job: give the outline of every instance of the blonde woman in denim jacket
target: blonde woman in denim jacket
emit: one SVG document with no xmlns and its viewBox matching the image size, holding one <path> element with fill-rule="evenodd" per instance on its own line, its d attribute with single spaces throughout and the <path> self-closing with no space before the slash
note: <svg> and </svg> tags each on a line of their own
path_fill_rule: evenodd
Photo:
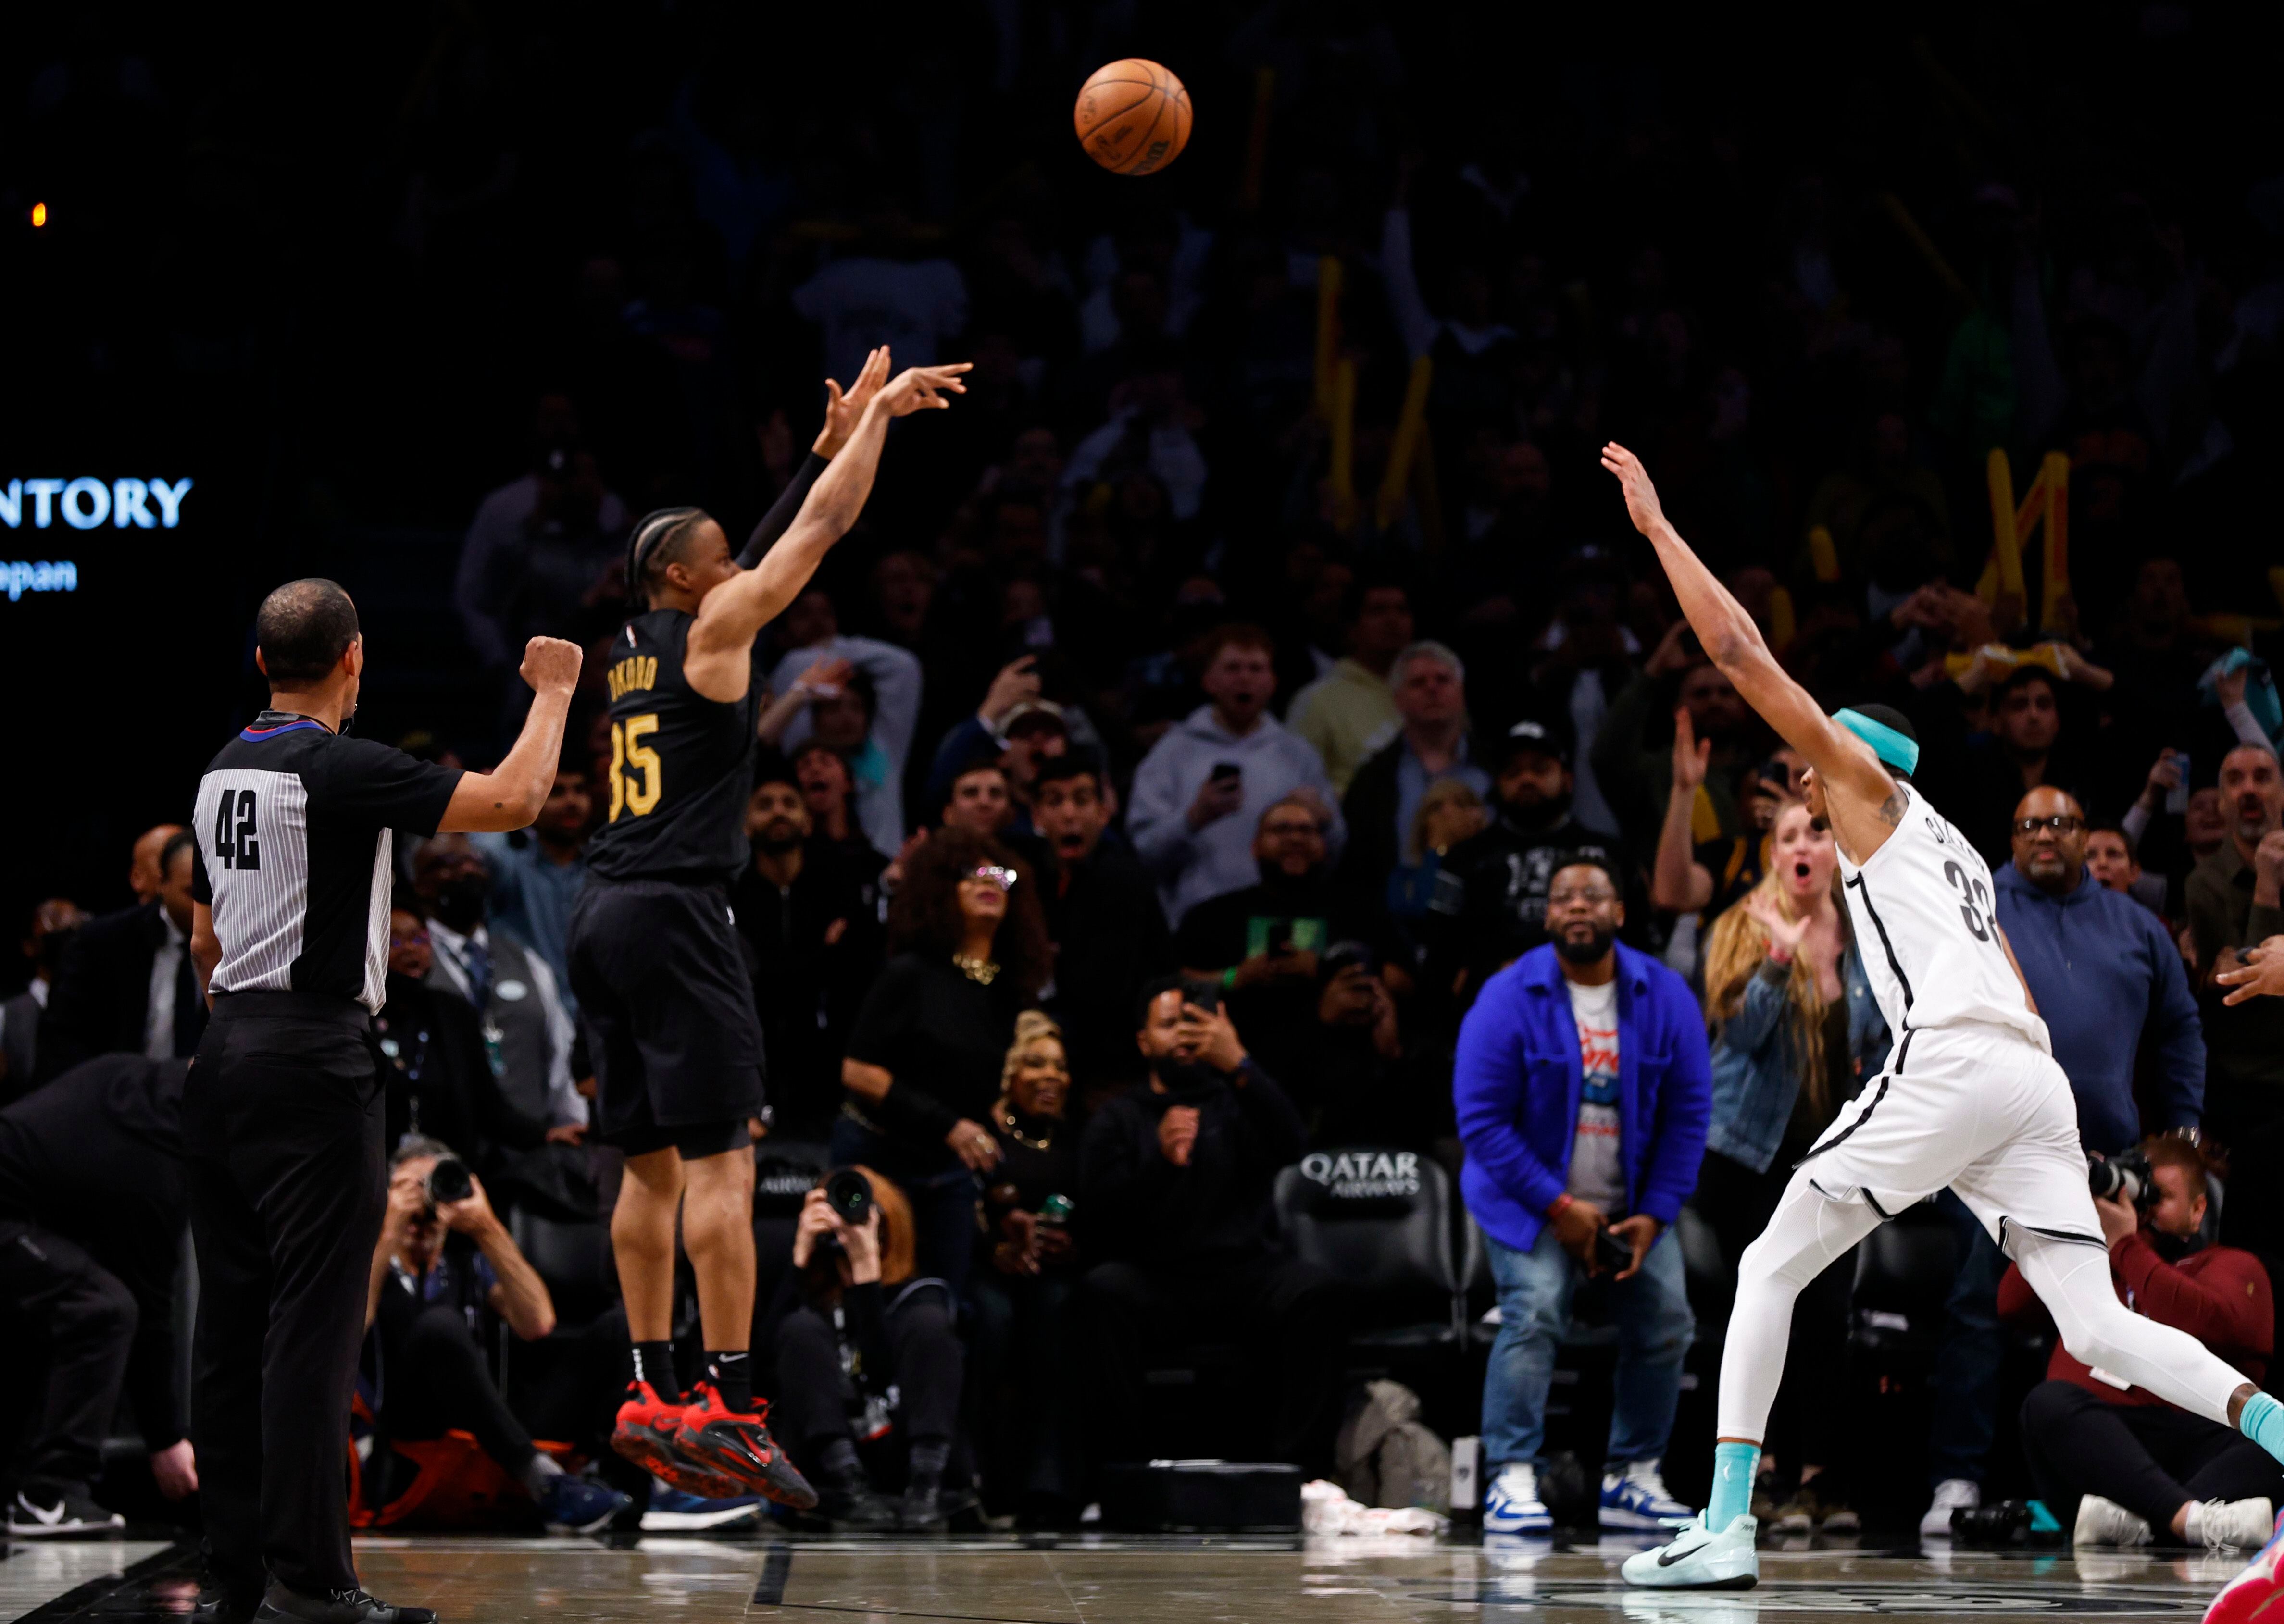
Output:
<svg viewBox="0 0 2284 1624">
<path fill-rule="evenodd" d="M 1769 872 L 1743 901 L 1717 919 L 1708 947 L 1704 988 L 1712 1045 L 1712 1104 L 1707 1153 L 1692 1204 L 1711 1222 L 1731 1266 L 1769 1219 L 1794 1166 L 1884 1059 L 1890 1041 L 1863 969 L 1839 891 L 1834 842 L 1802 804 L 1780 809 L 1772 830 Z M 1785 1533 L 1854 1532 L 1859 1520 L 1822 1469 L 1834 1445 L 1843 1385 L 1854 1254 L 1851 1250 L 1803 1292 L 1796 1308 L 1789 1370 L 1798 1373 L 1779 1401 L 1771 1436 L 1800 1469 L 1792 1494 L 1779 1504 L 1779 1480 L 1764 1455 L 1755 1510 L 1764 1524 Z"/>
</svg>

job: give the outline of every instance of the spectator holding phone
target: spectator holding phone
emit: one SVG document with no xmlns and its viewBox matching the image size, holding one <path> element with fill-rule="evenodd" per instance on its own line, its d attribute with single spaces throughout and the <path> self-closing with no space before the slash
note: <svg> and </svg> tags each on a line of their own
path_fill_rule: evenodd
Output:
<svg viewBox="0 0 2284 1624">
<path fill-rule="evenodd" d="M 1185 917 L 1174 940 L 1176 957 L 1193 979 L 1218 984 L 1224 1002 L 1267 1065 L 1290 1076 L 1297 1046 L 1314 1017 L 1319 956 L 1336 938 L 1362 934 L 1364 922 L 1346 917 L 1329 867 L 1325 805 L 1312 795 L 1296 792 L 1270 805 L 1259 819 L 1253 847 L 1258 882 L 1202 902 Z"/>
<path fill-rule="evenodd" d="M 1078 1478 L 1072 1455 L 1079 1430 L 1073 1402 L 1071 1325 L 1077 1252 L 1071 1223 L 1079 1182 L 1076 1136 L 1065 1121 L 1072 1081 L 1059 1025 L 1034 1010 L 1020 1015 L 989 1126 L 1000 1144 L 1001 1160 L 985 1191 L 980 1261 L 971 1282 L 978 1394 L 988 1419 L 979 1432 L 988 1494 L 998 1504 L 1013 1503 L 1025 1526 L 1054 1527 L 1076 1524 Z"/>
<path fill-rule="evenodd" d="M 1553 1522 L 1536 1480 L 1555 1352 L 1580 1286 L 1604 1291 L 1620 1333 L 1615 1411 L 1602 1481 L 1600 1520 L 1605 1527 L 1650 1530 L 1691 1512 L 1665 1492 L 1659 1472 L 1678 1405 L 1682 1361 L 1694 1332 L 1678 1245 L 1664 1234 L 1696 1182 L 1707 1137 L 1710 1061 L 1701 1015 L 1686 981 L 1662 964 L 1616 941 L 1625 915 L 1619 878 L 1600 861 L 1562 863 L 1551 876 L 1545 914 L 1548 941 L 1490 978 L 1461 1026 L 1453 1084 L 1459 1133 L 1468 1154 L 1460 1185 L 1468 1209 L 1484 1230 L 1502 1316 L 1482 1397 L 1486 1532 L 1545 1533 Z"/>
<path fill-rule="evenodd" d="M 1099 1460 L 1140 1460 L 1154 1452 L 1140 1409 L 1148 1354 L 1194 1336 L 1242 1339 L 1264 1391 L 1251 1409 L 1265 1434 L 1245 1444 L 1269 1451 L 1254 1458 L 1297 1462 L 1314 1476 L 1329 1469 L 1346 1348 L 1341 1286 L 1335 1278 L 1286 1253 L 1279 1241 L 1271 1198 L 1277 1173 L 1303 1153 L 1302 1124 L 1288 1097 L 1249 1054 L 1213 988 L 1168 977 L 1144 988 L 1136 1042 L 1151 1067 L 1148 1087 L 1111 1099 L 1089 1124 L 1081 1149 L 1080 1206 L 1089 1252 L 1103 1255 L 1081 1281 L 1095 1390 L 1090 1406 Z"/>
<path fill-rule="evenodd" d="M 1252 848 L 1254 826 L 1272 805 L 1303 789 L 1320 798 L 1326 850 L 1336 855 L 1345 833 L 1326 769 L 1313 747 L 1285 729 L 1266 709 L 1276 686 L 1273 644 L 1259 628 L 1237 623 L 1219 628 L 1207 638 L 1201 685 L 1209 701 L 1169 729 L 1138 765 L 1131 786 L 1128 828 L 1135 851 L 1156 880 L 1167 917 L 1177 925 L 1200 902 L 1248 886 L 1255 878 Z"/>
</svg>

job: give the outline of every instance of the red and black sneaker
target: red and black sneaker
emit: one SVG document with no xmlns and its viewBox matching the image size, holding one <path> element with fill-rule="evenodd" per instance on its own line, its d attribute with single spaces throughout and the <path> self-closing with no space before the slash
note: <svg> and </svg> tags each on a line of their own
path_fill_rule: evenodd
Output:
<svg viewBox="0 0 2284 1624">
<path fill-rule="evenodd" d="M 739 1493 L 755 1493 L 797 1510 L 810 1510 L 818 1503 L 816 1492 L 787 1458 L 766 1426 L 767 1401 L 759 1401 L 751 1412 L 729 1410 L 714 1383 L 701 1380 L 694 1389 L 673 1441 L 677 1453 L 708 1471 L 733 1477 L 740 1486 Z"/>
<path fill-rule="evenodd" d="M 647 1382 L 632 1383 L 618 1412 L 610 1444 L 614 1452 L 682 1492 L 707 1499 L 727 1498 L 748 1493 L 741 1481 L 684 1456 L 675 1444 L 686 1406 L 682 1401 L 663 1400 Z"/>
</svg>

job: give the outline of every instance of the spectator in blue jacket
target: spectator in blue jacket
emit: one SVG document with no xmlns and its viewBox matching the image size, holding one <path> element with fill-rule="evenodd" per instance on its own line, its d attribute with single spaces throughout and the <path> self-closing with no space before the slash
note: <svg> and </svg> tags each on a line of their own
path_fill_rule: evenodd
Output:
<svg viewBox="0 0 2284 1624">
<path fill-rule="evenodd" d="M 1455 1113 L 1467 1158 L 1461 1182 L 1467 1206 L 1484 1231 L 1501 1314 L 1482 1399 L 1485 1458 L 1496 1470 L 1486 1496 L 1484 1526 L 1490 1532 L 1545 1533 L 1552 1526 L 1535 1477 L 1555 1351 L 1580 1285 L 1605 1293 L 1620 1337 L 1612 1432 L 1607 1448 L 1600 1519 L 1607 1528 L 1648 1529 L 1691 1512 L 1665 1492 L 1658 1471 L 1676 1413 L 1682 1363 L 1694 1331 L 1678 1245 L 1665 1234 L 1696 1182 L 1709 1118 L 1710 1066 L 1703 1019 L 1685 981 L 1655 959 L 1616 943 L 1624 918 L 1621 878 L 1597 860 L 1570 860 L 1551 877 L 1545 923 L 1551 940 L 1488 980 L 1461 1028 L 1454 1067 Z"/>
<path fill-rule="evenodd" d="M 2089 824 L 2077 801 L 2062 791 L 2041 786 L 2017 804 L 2011 835 L 2013 859 L 1995 875 L 1998 915 L 2077 1098 L 2081 1137 L 2086 1148 L 2108 1155 L 2139 1142 L 2145 1132 L 2134 1096 L 2135 1060 L 2146 1030 L 2162 1066 L 2165 1086 L 2164 1119 L 2145 1131 L 2201 1125 L 2207 1051 L 2180 955 L 2161 921 L 2127 895 L 2091 882 L 2086 860 Z"/>
</svg>

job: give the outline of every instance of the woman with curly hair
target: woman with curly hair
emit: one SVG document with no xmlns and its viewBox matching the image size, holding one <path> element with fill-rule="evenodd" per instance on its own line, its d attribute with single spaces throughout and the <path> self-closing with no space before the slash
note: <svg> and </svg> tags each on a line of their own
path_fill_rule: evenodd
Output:
<svg viewBox="0 0 2284 1624">
<path fill-rule="evenodd" d="M 1704 990 L 1712 1042 L 1712 1103 L 1706 1154 L 1693 1203 L 1712 1225 L 1732 1265 L 1772 1214 L 1792 1169 L 1884 1059 L 1889 1042 L 1840 899 L 1833 835 L 1798 801 L 1781 808 L 1772 828 L 1768 871 L 1755 887 L 1715 921 L 1708 947 Z M 1756 1506 L 1756 1515 L 1786 1533 L 1853 1531 L 1858 1519 L 1820 1472 L 1838 1444 L 1854 1256 L 1851 1250 L 1802 1292 L 1795 1313 L 1791 1370 L 1802 1373 L 1778 1414 L 1801 1465 L 1797 1489 L 1784 1504 Z"/>
<path fill-rule="evenodd" d="M 1048 972 L 1049 949 L 1040 899 L 1029 869 L 995 839 L 947 828 L 933 832 L 911 855 L 888 919 L 891 957 L 856 1014 L 841 1074 L 847 1094 L 830 1143 L 835 1162 L 871 1166 L 896 1182 L 912 1205 L 919 1269 L 961 1293 L 974 1253 L 978 1184 L 1001 1160 L 1000 1143 L 988 1126 L 1017 1014 L 1034 1003 Z"/>
</svg>

